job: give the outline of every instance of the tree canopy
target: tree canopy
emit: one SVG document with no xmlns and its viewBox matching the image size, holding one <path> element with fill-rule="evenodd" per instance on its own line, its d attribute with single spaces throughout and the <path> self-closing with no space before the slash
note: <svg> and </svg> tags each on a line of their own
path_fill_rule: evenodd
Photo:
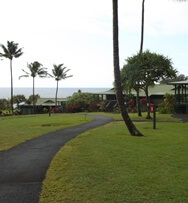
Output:
<svg viewBox="0 0 188 203">
<path fill-rule="evenodd" d="M 93 96 L 94 95 L 90 93 L 86 93 L 78 92 L 79 93 L 74 93 L 67 101 L 67 105 L 68 109 L 71 109 L 71 111 L 77 111 L 77 112 L 81 111 L 85 111 L 89 109 L 90 105 L 94 103 L 95 101 Z"/>
<path fill-rule="evenodd" d="M 175 78 L 176 76 L 177 71 L 173 68 L 171 59 L 169 59 L 169 58 L 159 54 L 153 53 L 148 50 L 148 51 L 144 52 L 140 55 L 139 53 L 131 57 L 127 58 L 126 63 L 121 70 L 121 75 L 122 83 L 123 87 L 127 90 L 135 89 L 136 91 L 139 87 L 139 89 L 143 89 L 145 92 L 148 87 L 153 85 L 157 82 L 158 82 L 164 78 Z"/>
<path fill-rule="evenodd" d="M 29 104 L 32 104 L 34 102 L 35 104 L 40 97 L 40 95 L 38 94 L 33 95 L 35 96 L 31 95 L 30 95 L 26 102 Z"/>
<path fill-rule="evenodd" d="M 18 109 L 19 108 L 19 104 L 26 101 L 26 99 L 24 95 L 15 95 L 14 94 L 13 99 L 14 104 L 17 104 Z"/>
<path fill-rule="evenodd" d="M 19 44 L 12 41 L 7 41 L 7 47 L 1 44 L 0 46 L 3 50 L 3 53 L 0 53 L 1 56 L 7 58 L 11 60 L 14 58 L 18 58 L 19 57 L 23 54 L 22 49 L 23 48 L 18 48 Z"/>
<path fill-rule="evenodd" d="M 175 77 L 177 78 L 170 79 L 172 78 L 165 78 L 160 81 L 160 84 L 168 84 L 170 82 L 180 81 L 184 81 L 188 80 L 188 76 L 187 76 L 183 74 L 179 74 Z"/>
<path fill-rule="evenodd" d="M 121 74 L 122 86 L 125 90 L 129 92 L 133 89 L 137 92 L 141 89 L 143 89 L 146 95 L 147 101 L 149 104 L 148 90 L 149 86 L 153 86 L 156 82 L 158 82 L 164 78 L 175 78 L 176 76 L 177 71 L 173 68 L 171 59 L 162 55 L 155 53 L 153 53 L 148 50 L 141 54 L 139 53 L 131 57 L 127 58 L 126 63 L 121 70 Z M 148 112 L 148 117 L 150 117 L 149 114 L 149 109 Z"/>
</svg>

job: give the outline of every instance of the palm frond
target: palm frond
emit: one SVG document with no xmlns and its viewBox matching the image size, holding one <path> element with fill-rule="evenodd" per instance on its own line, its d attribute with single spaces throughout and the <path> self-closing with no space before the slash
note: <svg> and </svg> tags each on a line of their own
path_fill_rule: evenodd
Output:
<svg viewBox="0 0 188 203">
<path fill-rule="evenodd" d="M 13 58 L 13 57 L 17 58 L 23 54 L 22 49 L 23 48 L 18 49 L 18 43 L 14 43 L 13 41 L 7 41 L 7 47 L 5 47 L 5 46 L 1 44 L 0 46 L 3 50 L 4 53 L 2 53 L 2 56 L 6 58 L 9 58 L 11 61 Z"/>
<path fill-rule="evenodd" d="M 23 69 L 21 70 L 28 75 L 31 75 Z"/>
<path fill-rule="evenodd" d="M 4 53 L 1 53 L 1 57 L 2 56 L 6 58 L 9 58 L 10 60 L 10 55 L 8 50 L 5 46 L 1 44 L 0 47 L 2 48 Z"/>
<path fill-rule="evenodd" d="M 29 75 L 21 75 L 20 77 L 19 75 L 19 80 L 23 77 L 29 77 Z"/>
<path fill-rule="evenodd" d="M 68 75 L 70 76 L 66 76 L 65 80 L 67 78 L 73 77 L 73 75 Z"/>
</svg>

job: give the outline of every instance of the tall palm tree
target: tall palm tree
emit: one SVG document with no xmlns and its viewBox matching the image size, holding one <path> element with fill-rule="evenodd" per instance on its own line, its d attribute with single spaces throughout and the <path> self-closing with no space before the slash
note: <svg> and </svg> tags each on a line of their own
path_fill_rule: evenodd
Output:
<svg viewBox="0 0 188 203">
<path fill-rule="evenodd" d="M 143 51 L 144 34 L 144 16 L 145 4 L 145 0 L 142 0 L 142 10 L 141 25 L 141 34 L 140 49 L 139 51 L 140 57 Z M 139 90 L 140 92 L 139 87 L 140 84 L 138 82 L 138 86 L 136 98 L 136 102 L 138 114 L 138 116 L 142 116 L 141 109 L 140 110 L 139 95 Z"/>
<path fill-rule="evenodd" d="M 132 136 L 143 136 L 142 133 L 140 133 L 133 123 L 128 114 L 127 111 L 124 98 L 123 96 L 121 82 L 120 72 L 119 61 L 119 45 L 118 26 L 118 0 L 112 0 L 113 10 L 113 52 L 114 70 L 115 83 L 116 93 L 116 97 L 118 102 L 119 108 L 120 106 L 122 116 L 127 127 L 129 131 Z"/>
<path fill-rule="evenodd" d="M 12 66 L 12 62 L 13 58 L 17 58 L 21 56 L 23 54 L 22 49 L 23 48 L 18 48 L 18 43 L 14 43 L 13 41 L 7 41 L 7 47 L 1 44 L 0 46 L 3 50 L 3 53 L 0 53 L 1 56 L 5 58 L 8 58 L 10 61 L 10 66 L 11 82 L 11 103 L 12 115 L 13 113 L 13 79 Z"/>
<path fill-rule="evenodd" d="M 142 12 L 141 16 L 142 14 L 141 21 L 141 38 L 140 49 L 139 53 L 141 54 L 143 52 L 143 48 L 144 36 L 144 23 L 145 9 L 145 0 L 142 0 Z M 186 0 L 174 0 L 176 1 L 180 1 L 180 2 L 184 1 L 188 1 Z"/>
<path fill-rule="evenodd" d="M 141 55 L 143 51 L 144 34 L 144 25 L 145 9 L 145 0 L 142 0 L 142 5 L 141 20 L 141 36 L 140 47 L 139 54 Z M 139 92 L 138 90 L 137 99 L 137 103 L 138 115 L 141 116 L 141 112 L 139 103 L 138 99 L 139 101 Z M 188 1 L 186 0 L 174 0 L 176 1 L 180 1 L 180 2 L 184 1 Z M 149 112 L 149 104 L 148 106 L 148 114 Z"/>
<path fill-rule="evenodd" d="M 141 36 L 140 49 L 139 53 L 141 54 L 143 51 L 143 47 L 144 33 L 144 18 L 145 4 L 145 0 L 143 0 L 142 3 L 142 11 L 141 26 Z"/>
<path fill-rule="evenodd" d="M 26 75 L 21 75 L 19 78 L 19 79 L 23 77 L 32 77 L 33 79 L 33 113 L 35 113 L 35 77 L 38 76 L 42 78 L 47 77 L 48 73 L 47 74 L 46 68 L 43 68 L 42 64 L 41 64 L 37 61 L 34 62 L 29 64 L 27 64 L 27 66 L 29 70 L 29 72 L 26 71 L 22 69 L 22 70 L 25 74 Z"/>
<path fill-rule="evenodd" d="M 70 75 L 68 76 L 67 74 L 69 70 L 70 72 L 70 69 L 68 69 L 65 67 L 63 67 L 64 64 L 55 65 L 54 63 L 52 71 L 53 76 L 52 74 L 51 77 L 55 78 L 56 82 L 57 81 L 56 91 L 55 98 L 55 106 L 57 106 L 57 102 L 58 86 L 58 82 L 61 80 L 72 77 L 74 75 Z"/>
</svg>

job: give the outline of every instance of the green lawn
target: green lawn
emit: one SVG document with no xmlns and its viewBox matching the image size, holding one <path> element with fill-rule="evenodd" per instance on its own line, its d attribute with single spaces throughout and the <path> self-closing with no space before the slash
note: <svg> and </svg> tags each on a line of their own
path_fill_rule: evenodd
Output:
<svg viewBox="0 0 188 203">
<path fill-rule="evenodd" d="M 52 114 L 50 118 L 47 114 L 44 115 L 40 115 L 20 116 L 6 116 L 0 117 L 0 151 L 6 150 L 16 145 L 25 141 L 44 134 L 61 129 L 87 122 L 92 120 L 92 117 L 87 116 L 86 121 L 84 115 L 68 114 Z"/>
<path fill-rule="evenodd" d="M 41 203 L 62 202 L 68 203 L 77 202 L 99 203 L 108 202 L 146 202 L 151 203 L 155 202 L 166 203 L 188 202 L 188 169 L 187 158 L 188 150 L 187 146 L 188 142 L 187 140 L 188 124 L 177 122 L 158 122 L 156 130 L 153 130 L 151 122 L 137 122 L 136 125 L 145 136 L 143 137 L 134 137 L 130 136 L 123 122 L 119 121 L 115 121 L 110 124 L 87 132 L 70 141 L 59 151 L 53 160 L 49 169 L 45 180 L 43 184 L 43 188 L 40 200 Z"/>
<path fill-rule="evenodd" d="M 170 114 L 159 114 L 157 111 L 156 116 L 156 120 L 160 122 L 163 121 L 170 121 L 174 122 L 173 121 L 177 122 L 181 120 L 180 119 L 172 117 L 172 115 Z M 98 112 L 96 113 L 89 113 L 92 115 L 98 115 L 109 116 L 113 118 L 115 119 L 113 120 L 119 120 L 117 121 L 123 120 L 121 114 L 108 113 Z M 145 113 L 144 111 L 142 114 L 142 117 L 138 117 L 137 113 L 129 113 L 130 118 L 134 121 L 148 121 L 147 119 L 145 119 L 147 115 L 146 111 Z M 153 115 L 151 112 L 151 116 L 153 117 Z M 152 121 L 152 119 L 149 120 L 150 121 Z"/>
</svg>

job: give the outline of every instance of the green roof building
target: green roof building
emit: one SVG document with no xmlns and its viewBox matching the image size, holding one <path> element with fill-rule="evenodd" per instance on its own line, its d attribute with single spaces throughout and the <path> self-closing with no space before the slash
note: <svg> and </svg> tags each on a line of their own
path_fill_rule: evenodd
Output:
<svg viewBox="0 0 188 203">
<path fill-rule="evenodd" d="M 175 103 L 175 109 L 177 113 L 184 113 L 188 114 L 188 80 L 184 81 L 170 82 L 169 81 L 169 85 L 173 85 L 174 87 Z"/>
</svg>

